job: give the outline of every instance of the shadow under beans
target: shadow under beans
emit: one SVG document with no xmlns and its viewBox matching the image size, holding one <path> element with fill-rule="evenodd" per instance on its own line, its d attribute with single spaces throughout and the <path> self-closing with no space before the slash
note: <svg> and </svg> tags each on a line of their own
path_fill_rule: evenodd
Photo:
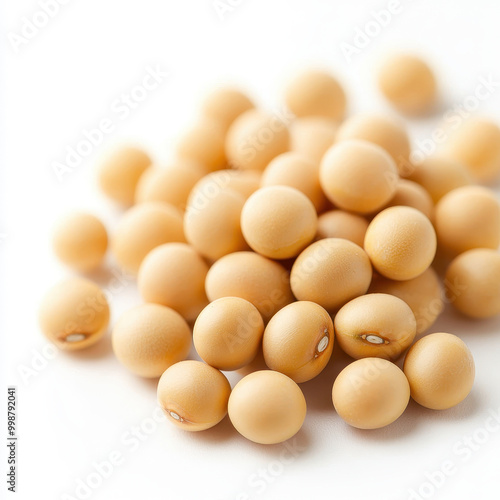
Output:
<svg viewBox="0 0 500 500">
<path fill-rule="evenodd" d="M 411 398 L 405 411 L 396 421 L 389 425 L 380 429 L 364 430 L 354 428 L 350 428 L 350 432 L 360 436 L 364 439 L 375 441 L 385 441 L 397 439 L 410 434 L 418 428 L 421 422 L 428 426 L 431 422 L 457 422 L 466 420 L 477 414 L 480 408 L 478 402 L 480 398 L 472 391 L 467 398 L 455 407 L 445 410 L 431 410 L 420 405 Z"/>
<path fill-rule="evenodd" d="M 423 407 L 411 399 L 410 404 L 405 412 L 414 420 L 425 419 L 426 422 L 432 421 L 449 422 L 464 421 L 473 417 L 482 409 L 479 402 L 481 399 L 475 387 L 468 396 L 459 404 L 451 408 L 443 410 L 434 410 Z"/>
<path fill-rule="evenodd" d="M 219 446 L 221 442 L 226 442 L 239 437 L 241 438 L 232 425 L 228 416 L 226 415 L 222 421 L 215 426 L 204 431 L 196 432 L 187 432 L 186 430 L 187 437 L 210 445 Z"/>
<path fill-rule="evenodd" d="M 239 438 L 244 440 L 246 447 L 256 453 L 269 460 L 273 460 L 278 459 L 283 456 L 284 450 L 296 450 L 295 456 L 306 456 L 309 451 L 310 451 L 312 442 L 311 437 L 304 425 L 299 431 L 299 432 L 289 439 L 283 442 L 275 444 L 259 444 L 245 439 L 238 435 Z M 236 430 L 233 431 L 237 434 Z"/>
<path fill-rule="evenodd" d="M 358 429 L 345 424 L 349 428 L 349 432 L 369 441 L 381 442 L 385 442 L 398 440 L 413 433 L 418 427 L 420 423 L 420 418 L 415 418 L 412 414 L 412 407 L 417 404 L 411 399 L 406 410 L 396 421 L 384 427 L 377 429 Z M 341 418 L 337 415 L 339 419 Z"/>
</svg>

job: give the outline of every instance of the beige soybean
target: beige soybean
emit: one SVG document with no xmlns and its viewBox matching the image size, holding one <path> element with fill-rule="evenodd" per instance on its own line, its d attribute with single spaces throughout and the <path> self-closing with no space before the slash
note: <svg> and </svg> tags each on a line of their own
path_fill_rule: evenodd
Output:
<svg viewBox="0 0 500 500">
<path fill-rule="evenodd" d="M 338 128 L 337 122 L 328 118 L 313 116 L 308 116 L 293 121 L 290 127 L 290 150 L 304 155 L 319 164 L 326 151 L 334 144 Z"/>
<path fill-rule="evenodd" d="M 266 327 L 263 339 L 263 352 L 266 365 L 271 369 L 285 374 L 297 383 L 305 382 L 314 378 L 324 369 L 330 359 L 334 343 L 334 331 L 332 321 L 327 311 L 316 303 L 307 301 L 298 301 L 286 306 L 275 314 Z"/>
<path fill-rule="evenodd" d="M 187 241 L 202 255 L 211 260 L 216 260 L 227 254 L 248 249 L 240 225 L 240 219 L 245 200 L 239 193 L 230 189 L 224 189 L 209 199 L 205 199 L 202 193 L 198 192 L 191 198 L 184 217 L 184 231 Z"/>
<path fill-rule="evenodd" d="M 333 404 L 339 416 L 351 426 L 361 429 L 375 429 L 387 426 L 399 418 L 406 408 L 410 397 L 410 387 L 404 373 L 393 363 L 384 359 L 376 358 L 364 358 L 350 364 L 340 372 L 333 385 L 332 394 Z"/>
<path fill-rule="evenodd" d="M 310 199 L 297 189 L 286 186 L 272 186 L 262 188 L 252 194 L 244 204 L 241 214 L 241 229 L 246 241 L 253 250 L 267 257 L 277 259 L 286 259 L 298 255 L 315 237 L 317 226 L 317 216 L 315 208 Z"/>
<path fill-rule="evenodd" d="M 500 255 L 497 250 L 487 249 L 472 249 L 461 254 L 453 260 L 446 271 L 445 284 L 448 298 L 453 306 L 459 311 L 467 316 L 474 318 L 490 318 L 500 314 Z"/>
<path fill-rule="evenodd" d="M 45 336 L 58 347 L 65 350 L 76 350 L 85 348 L 98 342 L 106 332 L 109 321 L 110 313 L 108 302 L 104 293 L 99 286 L 89 280 L 77 277 L 72 277 L 60 282 L 54 286 L 46 293 L 41 302 L 38 316 L 40 327 Z"/>
<path fill-rule="evenodd" d="M 208 303 L 205 291 L 205 280 L 208 270 L 208 266 L 200 255 L 189 245 L 182 243 L 168 243 L 157 247 L 150 252 L 141 264 L 137 278 L 139 291 L 144 301 L 160 304 L 174 309 L 188 321 L 194 321 L 199 313 Z"/>
<path fill-rule="evenodd" d="M 204 116 L 216 121 L 226 130 L 234 121 L 237 117 L 246 111 L 254 108 L 254 105 L 247 95 L 235 88 L 226 87 L 222 87 L 214 90 L 206 96 L 202 104 L 201 111 Z"/>
<path fill-rule="evenodd" d="M 436 206 L 435 223 L 439 246 L 446 253 L 453 256 L 474 248 L 486 248 L 497 249 L 500 243 L 500 204 L 494 192 L 481 186 L 466 186 L 454 190 L 445 195 Z"/>
<path fill-rule="evenodd" d="M 101 190 L 111 199 L 125 205 L 132 205 L 134 202 L 137 183 L 144 172 L 152 163 L 151 158 L 140 148 L 130 147 L 123 147 L 114 151 L 103 160 L 98 173 L 98 180 Z"/>
<path fill-rule="evenodd" d="M 410 207 L 397 206 L 385 209 L 374 218 L 367 229 L 364 248 L 376 270 L 385 277 L 395 280 L 408 280 L 416 277 L 423 273 L 431 264 L 435 256 L 437 244 L 435 232 L 431 222 L 422 212 Z"/>
<path fill-rule="evenodd" d="M 421 186 L 415 182 L 404 179 L 401 179 L 398 183 L 394 196 L 384 208 L 395 206 L 407 206 L 412 207 L 418 210 L 428 217 L 432 221 L 434 217 L 434 204 L 432 199 L 428 192 Z"/>
<path fill-rule="evenodd" d="M 500 129 L 497 124 L 488 119 L 480 117 L 477 117 L 464 121 L 461 125 L 451 136 L 445 152 L 449 157 L 454 159 L 465 165 L 473 177 L 481 181 L 493 181 L 499 178 L 500 174 Z"/>
<path fill-rule="evenodd" d="M 234 168 L 247 170 L 249 169 L 262 171 L 273 158 L 289 150 L 289 133 L 287 125 L 279 115 L 274 115 L 261 110 L 252 109 L 241 114 L 230 127 L 226 135 L 225 150 L 229 164 Z"/>
<path fill-rule="evenodd" d="M 306 415 L 306 401 L 300 388 L 293 380 L 279 372 L 262 370 L 250 374 L 241 379 L 234 388 L 229 398 L 228 411 L 229 417 L 233 425 L 240 434 L 251 441 L 261 444 L 273 444 L 280 443 L 294 436 L 301 428 Z"/>
<path fill-rule="evenodd" d="M 381 293 L 393 295 L 400 298 L 408 304 L 415 316 L 417 328 L 417 335 L 429 329 L 442 312 L 444 308 L 443 291 L 440 280 L 433 268 L 429 267 L 425 272 L 415 278 L 404 281 L 396 281 L 385 278 L 379 275 L 375 275 L 369 289 L 369 293 Z"/>
<path fill-rule="evenodd" d="M 113 350 L 120 363 L 133 373 L 141 377 L 152 378 L 160 377 L 165 370 L 175 363 L 185 359 L 189 353 L 191 345 L 191 332 L 188 325 L 181 315 L 172 309 L 158 304 L 142 304 L 124 313 L 119 319 L 112 331 L 112 342 Z"/>
<path fill-rule="evenodd" d="M 346 98 L 345 93 L 342 87 L 336 79 L 326 71 L 314 69 L 309 69 L 299 74 L 294 78 L 289 83 L 285 93 L 285 101 L 287 106 L 296 117 L 313 116 L 318 116 L 330 118 L 336 120 L 341 120 L 344 116 L 346 108 Z"/>
<path fill-rule="evenodd" d="M 280 309 L 294 300 L 290 287 L 288 271 L 280 264 L 253 252 L 236 252 L 223 257 L 213 264 L 207 275 L 205 285 L 207 295 L 210 301 L 229 296 L 240 297 L 249 301 L 257 308 L 266 322 Z"/>
<path fill-rule="evenodd" d="M 418 57 L 410 54 L 396 54 L 386 59 L 380 69 L 378 76 L 378 82 L 379 88 L 385 97 L 401 112 L 410 115 L 421 115 L 430 111 L 435 105 L 437 98 L 437 85 L 435 77 L 431 69 L 424 60 Z"/>
<path fill-rule="evenodd" d="M 308 197 L 315 207 L 316 211 L 320 212 L 324 207 L 326 203 L 326 198 L 322 190 L 319 180 L 319 162 L 317 163 L 302 154 L 294 152 L 288 152 L 280 155 L 273 159 L 266 168 L 262 176 L 261 183 L 261 187 L 280 185 L 292 187 L 300 191 Z"/>
<path fill-rule="evenodd" d="M 393 361 L 398 359 L 402 353 L 410 346 L 416 334 L 416 320 L 412 311 L 406 302 L 395 296 L 382 293 L 372 293 L 353 299 L 342 307 L 336 315 L 334 324 L 338 343 L 344 352 L 356 359 L 377 357 Z"/>
<path fill-rule="evenodd" d="M 203 167 L 191 161 L 179 159 L 169 165 L 165 168 L 150 168 L 142 175 L 137 186 L 135 197 L 136 203 L 149 202 L 163 202 L 168 203 L 182 210 L 185 210 L 188 198 L 191 191 L 195 185 L 206 173 Z"/>
<path fill-rule="evenodd" d="M 106 229 L 103 224 L 98 218 L 91 214 L 85 213 L 74 213 L 61 220 L 54 231 L 52 243 L 55 254 L 62 262 L 78 271 L 84 272 L 91 271 L 100 266 L 105 256 L 108 245 L 108 237 Z"/>
<path fill-rule="evenodd" d="M 318 226 L 316 239 L 335 238 L 341 238 L 346 239 L 355 243 L 363 248 L 365 234 L 368 227 L 368 222 L 364 217 L 341 210 L 331 210 L 321 214 L 318 218 Z"/>
<path fill-rule="evenodd" d="M 191 161 L 203 166 L 208 171 L 214 171 L 220 169 L 225 168 L 227 162 L 225 152 L 225 133 L 224 129 L 217 121 L 206 118 L 200 120 L 184 133 L 180 138 L 176 147 L 176 153 L 179 158 Z"/>
<path fill-rule="evenodd" d="M 293 293 L 297 299 L 315 302 L 327 310 L 332 311 L 336 310 L 355 297 L 365 294 L 370 284 L 372 276 L 372 268 L 367 255 L 359 246 L 348 240 L 337 238 L 326 238 L 313 243 L 300 254 L 293 265 L 291 272 L 291 286 Z"/>
<path fill-rule="evenodd" d="M 217 196 L 220 191 L 228 189 L 237 192 L 246 199 L 260 187 L 262 172 L 254 170 L 242 170 L 222 169 L 204 176 L 200 181 L 196 183 L 191 192 L 188 199 L 188 204 L 192 204 L 193 198 L 197 197 L 198 201 L 196 207 L 202 209 L 208 201 Z"/>
<path fill-rule="evenodd" d="M 186 360 L 173 365 L 164 372 L 159 381 L 157 391 L 158 401 L 171 423 L 186 431 L 202 431 L 215 426 L 226 416 L 229 396 L 231 392 L 230 384 L 224 375 L 218 370 L 204 363 L 198 361 Z"/>
<path fill-rule="evenodd" d="M 339 128 L 336 138 L 337 142 L 354 139 L 364 140 L 377 145 L 381 147 L 390 154 L 398 168 L 399 173 L 403 175 L 410 156 L 410 140 L 404 124 L 398 120 L 389 116 L 372 114 L 359 114 L 347 119 Z"/>
<path fill-rule="evenodd" d="M 447 193 L 457 188 L 471 184 L 471 178 L 465 167 L 459 163 L 441 156 L 431 156 L 414 165 L 414 170 L 408 175 L 408 179 L 418 183 L 429 193 L 435 205 Z"/>
<path fill-rule="evenodd" d="M 112 240 L 112 251 L 116 259 L 122 268 L 131 273 L 136 275 L 145 256 L 154 248 L 162 244 L 170 242 L 185 242 L 182 212 L 174 206 L 159 202 L 149 202 L 137 205 L 129 209 L 120 220 Z"/>
<path fill-rule="evenodd" d="M 364 214 L 373 212 L 383 207 L 395 194 L 399 177 L 395 162 L 387 152 L 379 146 L 366 141 L 356 140 L 349 140 L 333 145 L 325 154 L 321 162 L 320 171 L 320 183 L 328 199 L 339 208 L 346 210 Z"/>
<path fill-rule="evenodd" d="M 472 389 L 475 376 L 475 367 L 472 355 L 465 343 L 456 336 L 448 333 L 433 333 L 422 338 L 411 347 L 406 356 L 404 364 L 404 372 L 410 384 L 411 396 L 416 402 L 427 408 L 437 410 L 448 409 L 458 404 L 465 399 Z"/>
<path fill-rule="evenodd" d="M 193 340 L 196 350 L 201 358 L 210 365 L 218 369 L 227 371 L 239 369 L 249 364 L 256 356 L 261 344 L 262 336 L 264 332 L 264 323 L 261 315 L 256 307 L 246 300 L 238 297 L 223 297 L 212 302 L 205 307 L 196 320 L 193 331 Z"/>
</svg>

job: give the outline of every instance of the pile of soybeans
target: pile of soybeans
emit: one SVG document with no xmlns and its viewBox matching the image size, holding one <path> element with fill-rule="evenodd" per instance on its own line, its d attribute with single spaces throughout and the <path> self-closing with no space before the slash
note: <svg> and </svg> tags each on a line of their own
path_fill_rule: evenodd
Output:
<svg viewBox="0 0 500 500">
<path fill-rule="evenodd" d="M 486 118 L 476 117 L 464 120 L 437 154 L 415 163 L 405 123 L 393 114 L 362 114 L 346 117 L 346 94 L 336 78 L 324 70 L 307 70 L 290 81 L 283 98 L 294 119 L 287 124 L 277 114 L 258 108 L 246 94 L 235 88 L 219 88 L 206 97 L 196 123 L 178 140 L 175 158 L 167 167 L 157 167 L 143 149 L 129 146 L 117 150 L 99 165 L 99 185 L 107 197 L 127 208 L 110 237 L 110 251 L 116 264 L 136 277 L 143 303 L 123 314 L 112 327 L 112 350 L 124 367 L 141 377 L 158 378 L 158 400 L 172 424 L 188 431 L 201 431 L 217 425 L 227 414 L 237 431 L 253 442 L 268 444 L 282 442 L 299 431 L 306 416 L 306 400 L 299 385 L 316 377 L 329 362 L 335 342 L 353 360 L 332 382 L 332 404 L 340 417 L 356 428 L 375 429 L 393 423 L 404 411 L 411 397 L 426 409 L 443 410 L 461 403 L 474 384 L 474 361 L 466 344 L 453 333 L 433 332 L 431 328 L 447 300 L 461 315 L 481 319 L 500 315 L 500 204 L 493 191 L 483 185 L 500 177 L 500 127 Z M 103 289 L 85 277 L 75 276 L 55 285 L 46 295 L 40 307 L 40 328 L 60 349 L 81 350 L 103 339 L 111 316 Z M 388 59 L 379 72 L 378 85 L 387 100 L 401 113 L 412 118 L 432 113 L 440 99 L 435 75 L 423 60 L 403 53 Z M 62 220 L 54 233 L 53 246 L 59 260 L 82 275 L 102 266 L 108 249 L 108 232 L 97 216 L 77 212 Z M 232 388 L 224 372 L 244 369 L 247 374 Z M 268 370 L 251 371 L 251 363 L 261 350 Z M 84 304 L 95 304 L 93 315 L 81 313 Z M 193 343 L 200 361 L 187 359 Z M 403 371 L 395 362 L 405 355 Z"/>
</svg>

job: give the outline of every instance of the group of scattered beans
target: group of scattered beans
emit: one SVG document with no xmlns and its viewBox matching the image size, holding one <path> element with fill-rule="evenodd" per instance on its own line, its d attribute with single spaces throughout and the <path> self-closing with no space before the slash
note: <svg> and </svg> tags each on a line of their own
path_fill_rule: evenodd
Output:
<svg viewBox="0 0 500 500">
<path fill-rule="evenodd" d="M 154 165 L 145 151 L 132 146 L 119 149 L 103 161 L 99 170 L 99 186 L 110 199 L 128 207 L 111 237 L 111 254 L 120 267 L 135 276 L 144 303 L 123 314 L 112 328 L 112 346 L 117 359 L 137 376 L 159 378 L 158 399 L 173 425 L 196 432 L 217 425 L 227 414 L 237 431 L 254 442 L 266 444 L 282 442 L 298 432 L 306 416 L 306 400 L 298 384 L 314 379 L 329 363 L 335 341 L 353 360 L 333 381 L 332 403 L 340 417 L 355 428 L 376 429 L 394 422 L 406 408 L 410 398 L 428 409 L 447 409 L 461 402 L 470 393 L 474 378 L 474 360 L 464 341 L 449 333 L 427 333 L 447 302 L 468 318 L 488 318 L 500 314 L 500 204 L 492 190 L 473 182 L 487 183 L 500 178 L 500 127 L 485 118 L 475 117 L 464 121 L 437 155 L 412 163 L 410 141 L 403 121 L 389 113 L 346 116 L 346 95 L 340 83 L 326 71 L 309 69 L 290 81 L 283 99 L 295 117 L 290 123 L 263 109 L 238 89 L 219 88 L 206 97 L 198 120 L 178 141 L 173 162 L 164 169 Z M 61 349 L 83 349 L 100 340 L 107 330 L 110 313 L 104 291 L 86 277 L 72 277 L 54 286 L 44 298 L 40 312 L 41 330 Z M 429 66 L 418 57 L 402 54 L 391 58 L 381 67 L 378 83 L 382 94 L 400 112 L 413 117 L 431 113 L 439 101 L 439 87 Z M 107 229 L 93 214 L 75 213 L 63 220 L 54 233 L 54 252 L 61 261 L 82 274 L 101 266 L 108 249 Z M 232 388 L 223 371 L 245 370 L 243 378 Z M 268 370 L 254 370 L 252 363 L 261 350 Z M 201 361 L 186 360 L 193 344 Z M 395 362 L 406 352 L 403 371 Z"/>
</svg>

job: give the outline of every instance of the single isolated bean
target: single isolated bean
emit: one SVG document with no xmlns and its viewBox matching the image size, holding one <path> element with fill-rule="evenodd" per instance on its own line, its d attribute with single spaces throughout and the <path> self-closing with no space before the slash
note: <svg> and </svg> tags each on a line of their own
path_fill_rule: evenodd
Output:
<svg viewBox="0 0 500 500">
<path fill-rule="evenodd" d="M 399 418 L 406 408 L 410 397 L 410 389 L 408 381 L 402 371 L 393 363 L 384 359 L 376 358 L 364 358 L 350 364 L 340 372 L 333 385 L 332 394 L 333 404 L 339 416 L 351 426 L 361 429 L 376 429 L 389 425 Z"/>
<path fill-rule="evenodd" d="M 251 195 L 245 203 L 241 213 L 241 229 L 246 241 L 253 250 L 267 257 L 275 259 L 285 259 L 297 256 L 315 237 L 317 226 L 317 214 L 314 206 L 308 197 L 297 189 L 286 186 L 268 186 L 260 189 Z"/>
<path fill-rule="evenodd" d="M 225 417 L 231 388 L 227 378 L 218 370 L 202 362 L 187 360 L 172 365 L 164 372 L 159 381 L 157 391 L 158 401 L 171 423 L 186 431 L 202 431 L 215 426 Z"/>
<path fill-rule="evenodd" d="M 410 307 L 402 300 L 395 296 L 382 293 L 372 293 L 353 299 L 341 308 L 335 317 L 335 329 L 338 343 L 344 352 L 356 359 L 371 357 L 378 357 L 393 361 L 397 360 L 400 356 L 411 344 L 416 334 L 416 319 Z"/>
<path fill-rule="evenodd" d="M 194 321 L 198 315 L 208 302 L 205 291 L 205 280 L 208 270 L 208 266 L 199 254 L 189 245 L 182 243 L 168 243 L 157 247 L 148 254 L 142 263 L 138 275 L 138 289 L 145 302 L 155 303 L 170 307 L 176 311 L 188 321 Z"/>
<path fill-rule="evenodd" d="M 337 80 L 326 71 L 310 69 L 299 74 L 291 80 L 285 93 L 285 101 L 287 106 L 297 117 L 312 116 L 318 116 L 330 118 L 334 120 L 341 120 L 344 116 L 346 108 L 346 97 L 343 89 Z"/>
<path fill-rule="evenodd" d="M 317 304 L 307 301 L 299 301 L 288 305 L 276 313 L 266 327 L 263 339 L 263 352 L 266 365 L 271 369 L 285 374 L 297 383 L 305 382 L 315 377 L 324 369 L 331 357 L 334 341 L 334 331 L 332 321 L 327 311 Z"/>
<path fill-rule="evenodd" d="M 398 206 L 385 209 L 374 218 L 367 229 L 364 248 L 376 270 L 385 277 L 395 280 L 408 280 L 416 277 L 423 273 L 431 264 L 434 258 L 437 246 L 436 235 L 432 224 L 426 216 L 420 211 L 410 207 Z"/>
<path fill-rule="evenodd" d="M 39 311 L 39 323 L 42 331 L 50 341 L 60 348 L 66 350 L 78 350 L 91 346 L 100 340 L 106 332 L 108 326 L 110 314 L 108 302 L 104 293 L 99 286 L 89 280 L 77 277 L 73 277 L 65 280 L 52 287 L 46 294 L 41 303 Z"/>
<path fill-rule="evenodd" d="M 378 84 L 380 89 L 383 94 L 391 103 L 395 107 L 402 113 L 410 115 L 421 115 L 427 113 L 434 107 L 437 100 L 437 83 L 434 75 L 431 69 L 424 60 L 418 57 L 410 54 L 396 54 L 388 58 L 384 62 L 379 71 L 378 78 Z"/>
<path fill-rule="evenodd" d="M 135 191 L 140 178 L 147 168 L 151 165 L 152 161 L 148 154 L 139 148 L 128 146 L 115 150 L 103 159 L 99 169 L 98 178 L 99 186 L 106 196 L 119 203 L 125 205 L 133 205 L 135 198 Z"/>
<path fill-rule="evenodd" d="M 465 399 L 472 389 L 475 375 L 474 361 L 471 352 L 463 341 L 456 336 L 448 333 L 434 333 L 424 337 L 414 344 L 407 354 L 404 363 L 404 372 L 409 382 L 411 390 L 411 397 L 419 404 L 430 409 L 438 410 L 451 408 Z"/>
<path fill-rule="evenodd" d="M 62 262 L 78 271 L 85 272 L 91 271 L 100 266 L 105 256 L 108 245 L 108 237 L 106 229 L 103 224 L 98 218 L 91 214 L 85 213 L 74 213 L 64 218 L 57 226 L 54 232 L 53 239 L 53 248 L 56 255 Z"/>
<path fill-rule="evenodd" d="M 300 388 L 293 380 L 279 372 L 267 370 L 263 370 L 249 374 L 239 381 L 230 395 L 228 409 L 229 417 L 236 430 L 246 438 L 254 442 L 262 444 L 273 444 L 282 442 L 292 437 L 300 430 L 306 415 L 306 401 Z"/>
<path fill-rule="evenodd" d="M 320 171 L 320 183 L 328 199 L 339 208 L 362 214 L 368 214 L 382 208 L 395 194 L 399 177 L 395 162 L 383 148 L 367 141 L 357 140 L 350 140 L 335 144 L 326 152 L 321 162 Z"/>
<path fill-rule="evenodd" d="M 224 168 L 227 163 L 225 152 L 225 130 L 217 121 L 203 117 L 199 122 L 195 124 L 182 135 L 176 147 L 176 153 L 179 158 L 191 161 L 201 165 L 209 172 Z"/>
<path fill-rule="evenodd" d="M 500 175 L 500 127 L 495 123 L 488 119 L 480 117 L 475 117 L 463 122 L 451 136 L 449 143 L 444 153 L 466 166 L 472 176 L 480 181 L 486 182 L 497 180 Z"/>
<path fill-rule="evenodd" d="M 487 249 L 473 249 L 461 254 L 453 260 L 446 271 L 445 284 L 447 292 L 447 298 L 456 309 L 467 316 L 474 318 L 490 318 L 500 314 L 500 255 L 497 250 Z"/>
<path fill-rule="evenodd" d="M 317 303 L 328 311 L 333 312 L 355 297 L 365 294 L 370 284 L 372 277 L 372 268 L 367 255 L 362 248 L 348 240 L 337 238 L 326 238 L 312 244 L 303 251 L 294 262 L 291 273 L 291 286 L 293 293 L 298 300 L 309 301 Z"/>
<path fill-rule="evenodd" d="M 497 249 L 500 243 L 500 203 L 494 192 L 487 188 L 479 186 L 466 186 L 454 190 L 445 195 L 436 206 L 435 224 L 439 247 L 447 255 L 454 256 L 475 248 L 484 248 Z"/>
<path fill-rule="evenodd" d="M 113 350 L 119 362 L 136 375 L 148 378 L 160 377 L 165 370 L 175 363 L 185 359 L 189 353 L 191 345 L 191 333 L 188 325 L 181 315 L 172 309 L 158 304 L 142 304 L 124 313 L 113 328 L 112 335 L 112 342 Z"/>
<path fill-rule="evenodd" d="M 223 297 L 212 302 L 204 308 L 197 318 L 193 330 L 193 340 L 196 350 L 201 358 L 210 365 L 218 369 L 228 371 L 237 370 L 249 364 L 255 357 L 261 345 L 262 336 L 264 332 L 264 323 L 261 315 L 256 307 L 246 300 L 238 297 Z"/>
<path fill-rule="evenodd" d="M 240 223 L 242 209 L 245 203 L 245 198 L 237 192 L 231 189 L 223 189 L 209 199 L 204 199 L 204 194 L 198 191 L 191 199 L 184 216 L 184 232 L 187 240 L 199 253 L 208 259 L 215 261 L 223 256 L 233 252 L 246 250 L 249 248 L 243 236 Z"/>
</svg>

